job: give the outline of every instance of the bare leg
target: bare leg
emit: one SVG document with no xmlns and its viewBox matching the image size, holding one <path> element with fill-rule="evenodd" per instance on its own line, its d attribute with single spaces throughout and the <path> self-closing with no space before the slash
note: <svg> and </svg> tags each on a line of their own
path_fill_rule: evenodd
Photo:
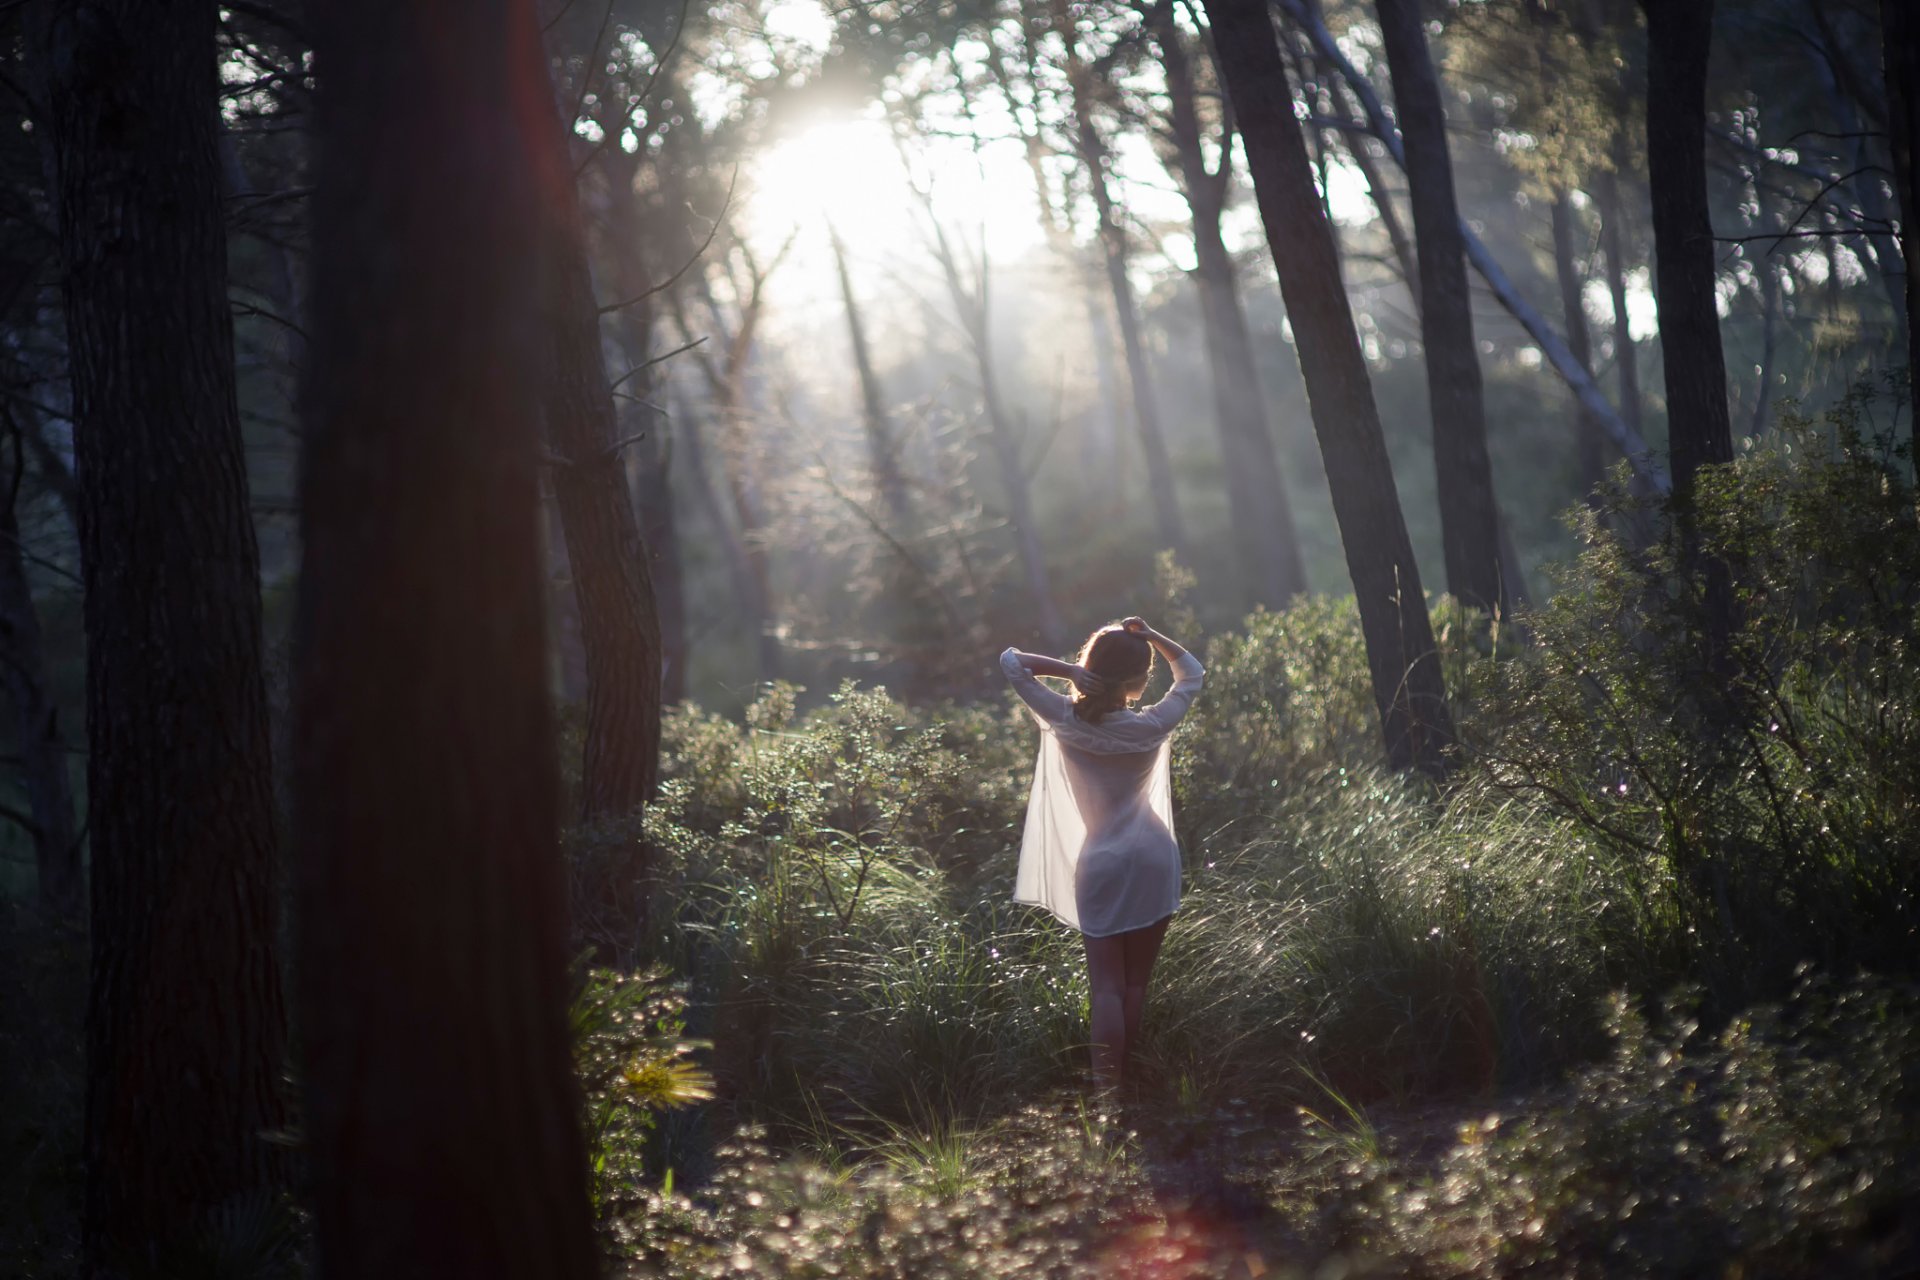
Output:
<svg viewBox="0 0 1920 1280">
<path fill-rule="evenodd" d="M 1091 1023 L 1092 1064 L 1097 1085 L 1114 1088 L 1120 1081 L 1126 1056 L 1126 950 L 1122 934 L 1105 937 L 1084 937 L 1088 965 Z"/>
<path fill-rule="evenodd" d="M 1129 1052 L 1139 1043 L 1141 1017 L 1150 974 L 1171 918 L 1170 916 L 1155 924 L 1120 935 L 1124 954 L 1124 1042 Z"/>
</svg>

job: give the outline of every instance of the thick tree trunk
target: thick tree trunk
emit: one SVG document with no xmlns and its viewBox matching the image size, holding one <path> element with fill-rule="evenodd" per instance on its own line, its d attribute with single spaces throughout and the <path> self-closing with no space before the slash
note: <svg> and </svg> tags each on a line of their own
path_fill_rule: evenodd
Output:
<svg viewBox="0 0 1920 1280">
<path fill-rule="evenodd" d="M 1703 466 L 1731 462 L 1733 455 L 1724 359 L 1716 304 L 1715 259 L 1705 173 L 1705 92 L 1712 26 L 1712 0 L 1640 0 L 1647 16 L 1649 57 L 1648 136 L 1649 172 L 1656 264 L 1656 289 L 1667 401 L 1674 498 L 1689 556 L 1698 552 L 1692 517 L 1695 479 Z M 1699 564 L 1705 580 L 1705 642 L 1709 667 L 1723 666 L 1733 625 L 1732 587 L 1725 562 L 1707 555 Z"/>
<path fill-rule="evenodd" d="M 1149 364 L 1142 337 L 1138 309 L 1128 271 L 1129 261 L 1127 238 L 1108 186 L 1106 151 L 1093 117 L 1091 73 L 1079 56 L 1075 22 L 1065 0 L 1050 0 L 1056 31 L 1066 45 L 1076 152 L 1084 169 L 1095 208 L 1097 237 L 1100 243 L 1129 379 L 1134 416 L 1147 468 L 1147 484 L 1161 544 L 1186 562 L 1189 552 Z"/>
<path fill-rule="evenodd" d="M 1615 367 L 1619 390 L 1619 411 L 1636 436 L 1643 431 L 1641 401 L 1636 348 L 1631 329 L 1626 286 L 1624 207 L 1620 196 L 1618 170 L 1624 163 L 1624 146 L 1615 148 L 1616 170 L 1603 173 L 1597 181 L 1604 255 L 1606 260 L 1607 282 L 1611 304 Z"/>
<path fill-rule="evenodd" d="M 1455 197 L 1439 81 L 1429 54 L 1419 0 L 1376 0 L 1403 136 L 1420 276 L 1421 325 L 1430 402 L 1442 538 L 1449 589 L 1459 599 L 1479 609 L 1508 613 L 1511 602 L 1501 563 L 1498 510 L 1486 440 L 1482 378 L 1475 344 L 1463 242 Z"/>
<path fill-rule="evenodd" d="M 305 409 L 301 590 L 294 713 L 306 1135 L 321 1274 L 336 1276 L 583 1278 L 597 1275 L 566 1020 L 565 931 L 552 715 L 547 692 L 536 483 L 544 341 L 540 200 L 555 200 L 573 176 L 553 146 L 548 82 L 535 64 L 540 36 L 528 3 L 469 4 L 452 23 L 441 5 L 393 0 L 340 0 L 312 11 L 320 97 L 316 136 L 312 350 Z"/>
<path fill-rule="evenodd" d="M 1908 318 L 1908 350 L 1910 375 L 1920 387 L 1920 188 L 1913 157 L 1914 140 L 1920 136 L 1920 14 L 1909 0 L 1881 0 L 1885 80 L 1889 99 L 1889 142 L 1895 170 L 1895 186 L 1901 218 L 1901 240 L 1906 264 L 1905 281 Z"/>
<path fill-rule="evenodd" d="M 564 534 L 585 651 L 587 708 L 581 795 L 583 820 L 591 821 L 628 814 L 652 798 L 658 765 L 661 695 L 661 639 L 647 552 L 626 482 L 614 403 L 605 371 L 599 317 L 575 185 L 570 179 L 544 193 L 542 224 L 544 332 L 547 341 L 543 407 L 551 461 L 550 476 Z M 556 105 L 549 110 L 552 156 L 570 175 L 572 168 L 566 144 L 569 133 Z M 528 75 L 546 76 L 545 56 L 536 48 Z"/>
<path fill-rule="evenodd" d="M 85 1249 L 90 1274 L 109 1274 L 204 1226 L 219 1208 L 273 1194 L 282 1164 L 260 1134 L 283 1122 L 279 1083 L 285 1049 L 285 1018 L 276 953 L 275 829 L 262 651 L 259 570 L 236 397 L 218 150 L 214 4 L 69 3 L 49 4 L 41 27 L 72 380 L 87 644 L 88 824 L 92 855 L 91 972 L 87 1026 Z"/>
<path fill-rule="evenodd" d="M 1433 775 L 1444 774 L 1454 738 L 1425 599 L 1398 499 L 1377 411 L 1328 226 L 1318 207 L 1308 159 L 1267 6 L 1262 0 L 1206 0 L 1224 82 L 1238 119 L 1262 218 L 1287 307 L 1365 635 L 1370 671 L 1389 761 L 1396 767 L 1415 766 Z"/>
<path fill-rule="evenodd" d="M 1591 339 L 1582 296 L 1584 282 L 1577 266 L 1574 243 L 1574 213 L 1568 191 L 1557 191 L 1550 211 L 1555 263 L 1569 348 L 1577 361 L 1591 371 Z M 1580 493 L 1591 497 L 1605 475 L 1605 436 L 1589 410 L 1576 399 L 1574 406 L 1577 449 L 1577 483 Z"/>
<path fill-rule="evenodd" d="M 1235 266 L 1222 238 L 1221 219 L 1228 181 L 1231 132 L 1224 136 L 1219 170 L 1209 171 L 1203 152 L 1197 90 L 1190 61 L 1170 3 L 1159 3 L 1149 15 L 1165 72 L 1170 103 L 1169 126 L 1195 237 L 1196 268 L 1192 275 L 1199 297 L 1235 543 L 1250 602 L 1278 608 L 1306 589 L 1306 576 L 1290 504 L 1273 445 L 1267 407 L 1239 294 Z"/>
<path fill-rule="evenodd" d="M 32 597 L 18 521 L 18 502 L 22 440 L 13 440 L 14 458 L 6 493 L 0 495 L 0 678 L 13 704 L 15 736 L 35 847 L 39 907 L 51 919 L 77 924 L 84 920 L 84 881 L 66 747 L 57 728 L 58 707 L 47 685 L 45 656 L 37 609 Z"/>
</svg>

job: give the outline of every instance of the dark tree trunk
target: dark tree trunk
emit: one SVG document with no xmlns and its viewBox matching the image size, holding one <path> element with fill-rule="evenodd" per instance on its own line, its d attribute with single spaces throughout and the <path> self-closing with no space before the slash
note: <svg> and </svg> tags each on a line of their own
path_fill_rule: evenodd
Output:
<svg viewBox="0 0 1920 1280">
<path fill-rule="evenodd" d="M 1574 213 L 1568 191 L 1557 191 L 1550 213 L 1555 261 L 1569 348 L 1582 367 L 1592 371 L 1591 338 L 1582 297 L 1583 281 L 1576 262 Z M 1576 399 L 1574 404 L 1578 490 L 1590 498 L 1605 475 L 1605 435 L 1587 407 Z"/>
<path fill-rule="evenodd" d="M 1398 499 L 1376 407 L 1329 229 L 1317 203 L 1309 162 L 1267 6 L 1262 0 L 1206 0 L 1223 79 L 1238 120 L 1263 222 L 1289 315 L 1363 627 L 1372 681 L 1390 763 L 1443 775 L 1454 737 L 1426 604 Z"/>
<path fill-rule="evenodd" d="M 1656 290 L 1666 389 L 1675 504 L 1690 558 L 1698 551 L 1693 518 L 1694 484 L 1701 467 L 1733 460 L 1725 368 L 1715 294 L 1715 259 L 1705 173 L 1705 93 L 1712 24 L 1712 0 L 1640 0 L 1647 17 L 1649 57 L 1648 136 L 1649 174 L 1656 263 Z M 1732 588 L 1725 562 L 1710 556 L 1699 559 L 1705 585 L 1705 644 L 1709 667 L 1723 668 L 1733 624 Z"/>
<path fill-rule="evenodd" d="M 1439 82 L 1429 51 L 1418 0 L 1376 0 L 1403 138 L 1420 277 L 1420 317 L 1430 402 L 1442 540 L 1449 590 L 1459 599 L 1479 609 L 1509 613 L 1511 603 L 1500 554 L 1498 510 L 1486 440 L 1482 380 L 1475 343 L 1463 241 L 1456 204 Z"/>
<path fill-rule="evenodd" d="M 548 83 L 532 59 L 541 39 L 529 4 L 494 1 L 465 6 L 453 22 L 442 5 L 392 0 L 342 0 L 312 10 L 320 97 L 316 133 L 312 350 L 304 413 L 301 576 L 294 707 L 306 1136 L 321 1274 L 336 1276 L 583 1278 L 597 1275 L 566 1018 L 565 927 L 537 509 L 544 333 L 541 201 L 555 200 L 573 175 L 553 147 Z"/>
<path fill-rule="evenodd" d="M 1705 90 L 1712 21 L 1712 0 L 1641 0 L 1648 22 L 1649 60 L 1648 134 L 1650 182 L 1656 255 L 1656 286 L 1668 403 L 1670 449 L 1676 495 L 1688 495 L 1700 466 L 1732 460 L 1725 368 L 1715 296 L 1715 259 L 1705 174 Z"/>
<path fill-rule="evenodd" d="M 583 820 L 592 821 L 630 813 L 652 797 L 658 764 L 661 696 L 661 639 L 647 552 L 626 482 L 613 399 L 605 371 L 599 317 L 575 185 L 570 179 L 547 191 L 542 210 L 544 334 L 547 342 L 543 403 L 553 488 L 561 519 L 585 648 L 587 709 L 581 795 Z M 555 106 L 548 111 L 553 159 L 571 175 L 566 126 Z M 545 58 L 536 47 L 528 75 L 546 76 Z"/>
<path fill-rule="evenodd" d="M 218 1208 L 271 1194 L 281 1181 L 279 1160 L 260 1134 L 281 1124 L 285 1017 L 277 962 L 275 829 L 262 651 L 259 570 L 236 397 L 219 166 L 214 4 L 73 3 L 48 4 L 41 29 L 72 382 L 87 646 L 88 817 L 91 846 L 91 972 L 87 1025 L 84 1244 L 89 1273 L 110 1274 L 203 1227 Z"/>
<path fill-rule="evenodd" d="M 28 576 L 18 520 L 18 501 L 23 468 L 24 431 L 7 411 L 13 438 L 0 444 L 13 450 L 12 467 L 0 476 L 7 489 L 0 496 L 0 678 L 12 702 L 21 779 L 28 801 L 35 849 L 39 907 L 51 919 L 77 924 L 84 920 L 84 882 L 66 747 L 57 728 L 58 707 L 48 688 L 42 634 Z"/>
<path fill-rule="evenodd" d="M 1619 390 L 1619 412 L 1637 436 L 1643 431 L 1636 347 L 1632 336 L 1626 289 L 1626 237 L 1623 223 L 1625 215 L 1620 193 L 1618 171 L 1608 171 L 1597 181 L 1602 233 L 1602 245 L 1607 264 L 1607 284 L 1611 301 L 1614 360 Z M 1615 148 L 1616 169 L 1625 163 L 1624 146 Z"/>
<path fill-rule="evenodd" d="M 1910 0 L 1881 0 L 1885 79 L 1889 100 L 1889 142 L 1895 170 L 1895 188 L 1901 217 L 1902 243 L 1906 267 L 1905 275 L 1910 375 L 1920 387 L 1920 193 L 1913 157 L 1914 140 L 1920 136 L 1920 14 Z"/>
<path fill-rule="evenodd" d="M 1085 171 L 1095 208 L 1097 235 L 1102 251 L 1129 378 L 1135 421 L 1147 467 L 1147 484 L 1161 543 L 1185 561 L 1190 557 L 1175 486 L 1128 268 L 1128 241 L 1108 187 L 1106 150 L 1093 119 L 1092 73 L 1079 56 L 1075 21 L 1065 0 L 1050 0 L 1056 31 L 1066 45 L 1076 153 Z"/>
<path fill-rule="evenodd" d="M 1199 297 L 1235 543 L 1251 603 L 1279 607 L 1306 590 L 1306 576 L 1289 500 L 1272 443 L 1268 412 L 1240 299 L 1235 266 L 1222 238 L 1221 219 L 1230 176 L 1231 132 L 1222 137 L 1220 168 L 1210 172 L 1203 152 L 1196 83 L 1184 42 L 1168 2 L 1157 5 L 1150 16 L 1165 72 L 1171 108 L 1169 121 L 1182 183 L 1191 213 L 1197 260 L 1193 278 Z"/>
</svg>

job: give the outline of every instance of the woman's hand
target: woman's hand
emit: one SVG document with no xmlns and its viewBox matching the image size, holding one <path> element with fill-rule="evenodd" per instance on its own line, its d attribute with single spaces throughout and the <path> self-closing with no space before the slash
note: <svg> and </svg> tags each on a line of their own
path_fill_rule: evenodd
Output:
<svg viewBox="0 0 1920 1280">
<path fill-rule="evenodd" d="M 1140 616 L 1131 616 L 1122 620 L 1120 625 L 1123 630 L 1144 636 L 1149 636 L 1153 634 L 1152 628 Z"/>
<path fill-rule="evenodd" d="M 1108 691 L 1111 686 L 1110 681 L 1076 664 L 1069 678 L 1076 689 L 1088 697 L 1097 697 Z"/>
</svg>

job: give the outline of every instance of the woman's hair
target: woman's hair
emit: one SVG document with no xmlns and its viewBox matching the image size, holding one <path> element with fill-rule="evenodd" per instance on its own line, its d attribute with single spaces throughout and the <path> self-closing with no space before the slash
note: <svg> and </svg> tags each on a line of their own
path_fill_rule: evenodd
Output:
<svg viewBox="0 0 1920 1280">
<path fill-rule="evenodd" d="M 1117 624 L 1110 624 L 1095 631 L 1082 646 L 1077 658 L 1077 664 L 1108 681 L 1108 689 L 1098 695 L 1087 695 L 1076 689 L 1073 696 L 1073 712 L 1083 720 L 1097 724 L 1106 713 L 1119 709 L 1143 690 L 1153 662 L 1153 648 L 1142 635 L 1124 629 Z"/>
</svg>

